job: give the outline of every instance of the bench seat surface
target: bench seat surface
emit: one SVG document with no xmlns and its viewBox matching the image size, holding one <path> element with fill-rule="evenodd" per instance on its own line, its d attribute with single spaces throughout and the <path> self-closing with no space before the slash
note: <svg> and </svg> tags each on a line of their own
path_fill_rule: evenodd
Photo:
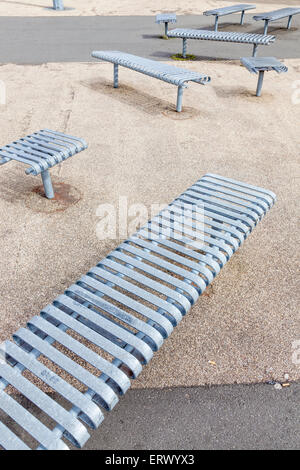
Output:
<svg viewBox="0 0 300 470">
<path fill-rule="evenodd" d="M 263 13 L 253 16 L 253 19 L 257 21 L 260 20 L 267 20 L 271 21 L 284 18 L 292 15 L 299 14 L 300 12 L 300 8 L 296 7 L 298 8 L 285 8 L 276 10 L 269 12 Z"/>
<path fill-rule="evenodd" d="M 271 35 L 265 35 L 252 33 L 232 32 L 218 31 L 191 29 L 177 28 L 168 32 L 168 37 L 205 40 L 209 40 L 229 42 L 245 43 L 256 44 L 268 44 L 275 41 L 275 36 Z"/>
<path fill-rule="evenodd" d="M 249 71 L 253 73 L 257 73 L 260 71 L 268 71 L 273 70 L 279 73 L 286 72 L 289 70 L 284 64 L 273 57 L 245 57 L 241 58 L 241 62 Z"/>
<path fill-rule="evenodd" d="M 93 51 L 91 55 L 95 58 L 106 61 L 129 68 L 131 69 L 177 85 L 184 85 L 184 81 L 192 81 L 204 84 L 210 82 L 210 77 L 200 73 L 177 67 L 160 62 L 130 54 L 117 51 Z"/>
<path fill-rule="evenodd" d="M 208 10 L 202 13 L 207 16 L 212 15 L 220 16 L 229 15 L 229 14 L 247 10 L 254 9 L 256 8 L 256 5 L 252 4 L 237 4 L 239 5 L 234 5 L 226 7 L 209 10 Z"/>
</svg>

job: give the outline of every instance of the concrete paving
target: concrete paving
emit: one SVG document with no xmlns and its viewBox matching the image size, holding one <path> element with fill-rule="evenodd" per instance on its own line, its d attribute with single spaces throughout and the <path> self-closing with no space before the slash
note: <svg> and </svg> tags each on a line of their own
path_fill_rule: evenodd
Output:
<svg viewBox="0 0 300 470">
<path fill-rule="evenodd" d="M 163 27 L 155 24 L 153 16 L 93 16 L 89 17 L 0 17 L 0 63 L 31 64 L 39 64 L 49 62 L 87 62 L 92 60 L 90 56 L 91 51 L 95 49 L 101 50 L 106 49 L 124 51 L 158 60 L 168 60 L 172 54 L 181 53 L 182 43 L 180 39 L 164 40 L 159 37 L 163 31 Z M 300 15 L 294 17 L 292 27 L 289 31 L 284 28 L 285 22 L 271 23 L 269 29 L 269 34 L 275 34 L 277 39 L 271 46 L 260 46 L 258 50 L 258 56 L 274 56 L 278 58 L 300 58 Z M 238 59 L 243 56 L 248 56 L 252 54 L 252 46 L 237 44 L 190 40 L 188 44 L 188 53 L 196 55 L 199 60 Z M 220 20 L 220 31 L 237 31 L 262 33 L 263 27 L 263 22 L 254 22 L 250 13 L 246 18 L 244 27 L 238 24 L 238 18 L 232 17 L 228 23 L 226 19 Z M 213 20 L 202 15 L 178 16 L 177 27 L 185 27 L 211 29 Z"/>
<path fill-rule="evenodd" d="M 270 384 L 202 387 L 184 387 L 163 389 L 131 390 L 120 401 L 113 411 L 109 413 L 105 412 L 105 419 L 96 431 L 90 431 L 91 437 L 85 446 L 85 450 L 202 450 L 271 449 L 276 450 L 291 449 L 295 450 L 300 448 L 300 412 L 299 408 L 300 384 L 295 383 L 278 391 Z M 24 432 L 0 411 L 0 419 L 32 448 L 36 448 L 36 444 L 31 437 Z M 39 409 L 23 398 L 15 397 L 24 406 L 52 429 L 53 424 Z M 69 409 L 69 405 L 55 396 L 58 402 Z M 66 444 L 73 448 L 67 440 Z"/>
</svg>

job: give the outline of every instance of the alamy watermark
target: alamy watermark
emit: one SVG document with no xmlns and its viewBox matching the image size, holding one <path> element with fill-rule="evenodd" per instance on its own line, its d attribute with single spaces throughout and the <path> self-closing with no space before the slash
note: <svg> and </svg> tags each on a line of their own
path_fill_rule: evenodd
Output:
<svg viewBox="0 0 300 470">
<path fill-rule="evenodd" d="M 0 105 L 5 105 L 6 103 L 6 88 L 5 81 L 4 83 L 1 79 L 0 81 Z"/>
<path fill-rule="evenodd" d="M 195 204 L 179 202 L 178 201 L 168 206 L 166 204 L 156 203 L 151 205 L 150 209 L 142 203 L 128 204 L 128 200 L 126 196 L 120 196 L 117 206 L 110 204 L 102 204 L 97 207 L 96 214 L 100 219 L 96 226 L 96 231 L 97 237 L 101 240 L 113 239 L 116 240 L 124 240 L 131 236 L 141 236 L 149 240 L 170 239 L 178 241 L 197 249 L 200 249 L 204 242 L 204 216 L 203 207 L 200 203 Z"/>
<path fill-rule="evenodd" d="M 295 90 L 292 92 L 292 96 L 291 98 L 292 104 L 298 105 L 299 103 L 300 105 L 300 80 L 297 80 L 292 83 L 292 88 Z"/>
<path fill-rule="evenodd" d="M 292 342 L 292 363 L 296 365 L 300 365 L 300 339 Z"/>
</svg>

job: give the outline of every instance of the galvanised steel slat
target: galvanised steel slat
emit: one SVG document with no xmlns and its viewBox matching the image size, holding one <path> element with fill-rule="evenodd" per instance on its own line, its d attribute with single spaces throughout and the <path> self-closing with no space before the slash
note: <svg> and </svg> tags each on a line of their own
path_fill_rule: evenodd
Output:
<svg viewBox="0 0 300 470">
<path fill-rule="evenodd" d="M 45 312 L 53 318 L 62 323 L 67 324 L 61 319 L 64 318 L 68 320 L 67 326 L 70 328 L 70 324 L 77 326 L 76 321 L 72 318 L 67 319 L 66 314 L 60 311 L 57 307 L 60 304 L 67 307 L 72 310 L 75 314 L 80 316 L 80 320 L 84 319 L 93 324 L 89 326 L 89 328 L 95 330 L 96 333 L 101 335 L 101 333 L 98 329 L 94 329 L 94 325 L 120 340 L 125 343 L 133 346 L 140 354 L 143 358 L 143 363 L 147 363 L 153 358 L 153 352 L 149 346 L 138 338 L 128 330 L 126 330 L 119 325 L 110 321 L 106 318 L 99 315 L 85 306 L 75 301 L 71 298 L 66 296 L 61 296 L 55 301 L 54 306 L 50 305 L 43 309 L 41 313 L 42 317 Z M 116 342 L 111 337 L 110 341 L 114 342 L 118 345 L 120 345 L 120 341 Z M 81 330 L 77 332 L 80 333 Z"/>
<path fill-rule="evenodd" d="M 214 198 L 220 199 L 234 204 L 239 205 L 248 209 L 252 212 L 253 211 L 260 217 L 264 215 L 264 210 L 251 202 L 245 199 L 239 197 L 235 195 L 233 196 L 224 191 L 220 191 L 220 193 L 216 190 L 210 188 L 206 185 L 196 184 L 191 187 L 192 190 L 201 194 L 206 194 L 210 195 Z"/>
<path fill-rule="evenodd" d="M 15 343 L 6 342 L 1 350 L 7 363 L 0 367 L 0 407 L 40 443 L 39 448 L 54 448 L 65 445 L 60 439 L 64 436 L 81 447 L 88 436 L 84 423 L 93 428 L 97 427 L 103 416 L 98 406 L 111 410 L 118 400 L 118 395 L 126 392 L 130 384 L 129 376 L 136 377 L 142 368 L 142 364 L 147 363 L 181 318 L 185 314 L 237 248 L 247 237 L 250 231 L 274 203 L 273 193 L 216 175 L 208 175 L 197 182 L 160 213 L 102 260 L 84 276 L 42 310 L 40 316 L 31 318 L 26 329 L 22 328 L 13 336 Z M 57 423 L 53 431 L 40 427 L 41 433 L 37 435 L 36 419 L 4 392 L 9 382 Z M 27 370 L 66 399 L 73 407 L 69 410 L 51 405 L 53 400 L 22 375 Z M 42 355 L 88 388 L 83 394 L 37 359 Z M 98 369 L 100 376 L 94 375 L 76 362 L 78 358 Z M 14 446 L 11 432 L 2 427 L 5 437 L 1 440 L 7 445 Z M 101 349 L 97 352 L 73 337 L 72 332 Z M 56 348 L 56 343 L 67 349 L 76 359 L 70 357 Z M 101 357 L 101 350 L 107 351 L 112 358 L 111 362 Z M 16 449 L 21 444 L 15 441 Z"/>
<path fill-rule="evenodd" d="M 78 286 L 74 285 L 67 290 L 76 294 L 78 291 L 77 287 L 84 287 L 84 285 L 91 287 L 101 292 L 116 301 L 137 312 L 138 313 L 151 320 L 160 327 L 160 330 L 164 338 L 168 337 L 173 330 L 173 325 L 170 319 L 166 318 L 160 314 L 156 311 L 129 297 L 114 289 L 108 285 L 90 276 L 82 276 L 78 282 Z M 174 319 L 173 321 L 175 326 Z"/>
<path fill-rule="evenodd" d="M 38 442 L 42 445 L 45 450 L 69 450 L 68 446 L 50 430 L 39 420 L 33 415 L 27 411 L 27 409 L 22 406 L 3 390 L 0 390 L 0 408 Z"/>
<path fill-rule="evenodd" d="M 203 179 L 201 182 L 201 180 L 193 185 L 193 187 L 195 186 L 199 186 L 202 188 L 210 189 L 210 190 L 233 196 L 251 203 L 256 206 L 263 210 L 260 212 L 263 214 L 267 211 L 269 207 L 267 203 L 252 196 L 248 194 L 246 196 L 245 194 L 240 192 L 238 194 L 237 192 L 232 190 L 227 186 L 223 185 L 218 186 L 215 182 L 210 182 L 209 179 Z"/>
<path fill-rule="evenodd" d="M 80 413 L 80 418 L 93 429 L 95 429 L 100 425 L 104 418 L 102 413 L 98 406 L 75 388 L 36 359 L 35 355 L 26 352 L 15 344 L 9 341 L 5 341 L 3 345 L 5 353 L 9 355 L 13 360 L 17 362 L 18 369 L 22 372 L 26 369 L 42 380 L 53 389 L 70 402 L 77 407 Z"/>
<path fill-rule="evenodd" d="M 0 368 L 0 376 L 19 391 L 27 398 L 49 416 L 54 419 L 63 429 L 63 435 L 73 443 L 77 447 L 82 447 L 86 443 L 90 436 L 85 426 L 60 405 L 19 373 L 12 367 L 6 364 L 2 364 Z"/>
<path fill-rule="evenodd" d="M 270 196 L 270 208 L 274 204 L 276 200 L 276 196 L 272 191 L 242 182 L 229 178 L 214 174 L 210 173 L 209 173 L 203 176 L 203 178 L 205 178 L 209 177 L 220 182 L 221 185 L 224 181 L 230 183 L 239 190 L 241 189 L 250 190 L 248 194 L 252 194 L 256 193 L 257 197 Z"/>
<path fill-rule="evenodd" d="M 166 295 L 168 301 L 172 300 L 178 304 L 177 306 L 180 310 L 181 314 L 186 314 L 189 309 L 191 305 L 187 298 L 173 289 L 171 289 L 160 283 L 151 279 L 145 275 L 141 274 L 131 267 L 126 266 L 109 258 L 103 260 L 96 266 L 105 266 L 114 270 L 121 274 L 134 280 L 147 287 L 152 289 L 161 294 Z"/>
<path fill-rule="evenodd" d="M 41 338 L 28 329 L 20 328 L 13 336 L 14 339 L 22 348 L 25 342 L 28 346 L 37 350 L 42 354 L 71 375 L 94 392 L 93 400 L 97 403 L 105 403 L 106 409 L 112 409 L 118 401 L 118 397 L 112 389 L 99 380 L 95 380 L 95 376 L 64 354 L 59 351 L 45 340 Z M 59 339 L 65 341 L 61 344 L 66 347 L 100 371 L 102 370 L 106 371 L 105 367 L 103 367 L 103 363 L 107 361 L 77 341 L 70 339 L 69 334 L 65 336 L 60 335 Z M 118 374 L 113 372 L 115 367 L 111 365 L 109 372 L 116 383 L 125 393 L 131 384 L 127 376 L 120 370 Z"/>
<path fill-rule="evenodd" d="M 30 450 L 30 448 L 8 428 L 0 421 L 0 446 L 5 450 L 16 450 L 21 451 L 26 450 Z"/>
<path fill-rule="evenodd" d="M 203 251 L 210 253 L 220 262 L 221 266 L 227 262 L 226 258 L 219 250 L 217 254 L 206 248 L 208 246 L 204 243 L 211 243 L 217 240 L 221 242 L 223 248 L 223 242 L 224 242 L 230 245 L 231 250 L 235 251 L 239 245 L 237 240 L 233 239 L 230 235 L 219 230 L 215 230 L 206 226 L 203 226 L 203 230 L 199 230 L 200 213 L 199 218 L 193 217 L 191 220 L 185 219 L 183 233 L 187 236 L 191 236 L 190 244 L 193 243 L 193 237 L 200 241 L 200 245 L 202 241 Z M 169 231 L 173 231 L 174 224 L 180 223 L 183 214 L 178 210 L 179 215 L 175 214 L 165 214 L 164 211 L 158 216 L 151 221 L 151 228 L 153 221 L 162 226 L 166 226 Z M 209 261 L 209 257 L 206 262 L 218 273 L 220 269 L 219 264 L 217 267 L 214 261 Z M 176 236 L 171 233 L 170 232 L 170 237 L 176 240 Z"/>
<path fill-rule="evenodd" d="M 50 199 L 54 198 L 54 192 L 49 169 L 55 165 L 62 162 L 68 158 L 87 148 L 87 144 L 81 139 L 77 138 L 61 133 L 45 129 L 38 132 L 28 135 L 5 146 L 0 149 L 0 165 L 7 163 L 12 160 L 16 160 L 29 166 L 24 173 L 30 174 L 35 176 L 41 174 L 46 197 Z"/>
<path fill-rule="evenodd" d="M 163 343 L 163 337 L 160 332 L 145 322 L 139 319 L 102 298 L 97 295 L 93 294 L 80 286 L 76 286 L 76 297 L 81 292 L 80 296 L 90 305 L 98 308 L 120 320 L 139 331 L 143 332 L 151 341 L 151 346 L 154 351 L 159 349 Z M 66 294 L 59 296 L 56 300 L 64 306 L 68 300 L 68 304 L 73 305 L 73 301 L 77 306 L 78 302 L 69 295 L 74 293 L 67 290 Z"/>
<path fill-rule="evenodd" d="M 161 268 L 166 269 L 170 272 L 172 272 L 171 268 L 172 264 L 164 261 L 157 257 L 150 254 L 146 251 L 138 248 L 128 243 L 123 243 L 113 252 L 113 256 L 120 251 L 123 255 L 124 251 L 135 256 L 138 264 L 135 265 L 140 269 L 174 286 L 182 292 L 188 299 L 192 305 L 195 303 L 199 296 L 199 292 L 197 291 L 195 287 L 180 279 L 171 275 L 166 273 L 160 269 L 156 267 L 154 269 L 153 264 Z M 148 264 L 144 261 L 148 261 L 151 265 Z M 132 257 L 130 257 L 131 262 Z"/>
<path fill-rule="evenodd" d="M 252 220 L 248 217 L 244 216 L 240 211 L 240 213 L 236 213 L 228 208 L 222 207 L 211 202 L 197 199 L 199 198 L 191 197 L 188 192 L 181 194 L 178 199 L 184 202 L 189 202 L 193 204 L 197 204 L 196 202 L 197 200 L 202 203 L 205 211 L 207 207 L 211 212 L 216 213 L 216 220 L 218 215 L 222 216 L 224 215 L 228 218 L 232 218 L 232 225 L 234 225 L 234 221 L 242 222 L 246 226 L 247 230 L 244 231 L 245 235 L 251 231 L 255 225 Z"/>
<path fill-rule="evenodd" d="M 203 278 L 197 275 L 191 271 L 185 268 L 180 267 L 162 258 L 158 258 L 157 256 L 153 256 L 152 251 L 160 256 L 164 256 L 161 248 L 156 245 L 151 241 L 147 241 L 141 238 L 135 237 L 130 237 L 129 241 L 143 248 L 149 252 L 153 257 L 153 259 L 160 263 L 160 265 L 164 267 L 169 271 L 176 274 L 180 275 L 189 282 L 194 284 L 197 289 L 199 293 L 203 293 L 207 286 Z"/>
<path fill-rule="evenodd" d="M 196 222 L 196 224 L 201 222 L 204 224 L 203 233 L 214 234 L 221 231 L 222 234 L 227 234 L 226 241 L 231 244 L 234 251 L 238 248 L 244 240 L 244 238 L 241 233 L 235 228 L 231 226 L 232 225 L 227 226 L 223 223 L 218 222 L 214 219 L 208 217 L 208 211 L 201 211 L 200 207 L 195 207 L 193 211 L 192 210 L 191 220 Z M 172 205 L 172 212 L 174 212 L 174 217 L 176 213 L 180 215 L 185 208 L 186 208 L 186 204 L 183 204 L 177 201 Z M 221 265 L 226 264 L 226 257 L 222 254 L 222 259 L 217 258 Z M 188 220 L 187 224 L 191 223 Z M 208 228 L 212 226 L 212 229 Z M 194 227 L 194 223 L 192 226 Z M 219 252 L 218 258 L 220 254 Z"/>
<path fill-rule="evenodd" d="M 202 264 L 204 263 L 205 267 L 203 271 L 201 271 L 204 276 L 206 276 L 208 281 L 211 282 L 215 276 L 220 270 L 220 265 L 211 257 L 202 254 L 197 251 L 194 251 L 189 248 L 185 248 L 182 244 L 184 243 L 193 246 L 194 240 L 188 237 L 191 233 L 193 237 L 200 241 L 201 247 L 197 241 L 197 250 L 204 248 L 204 239 L 203 235 L 196 236 L 193 231 L 189 231 L 185 228 L 184 235 L 178 235 L 181 239 L 176 238 L 176 235 L 172 234 L 174 225 L 172 220 L 168 217 L 165 221 L 162 217 L 154 217 L 148 225 L 149 231 L 158 233 L 159 238 L 152 239 L 156 242 L 187 256 L 195 259 Z M 153 227 L 153 222 L 156 222 L 160 228 Z M 167 238 L 160 237 L 159 234 L 167 235 Z M 170 240 L 176 240 L 174 242 Z"/>
<path fill-rule="evenodd" d="M 152 304 L 170 314 L 174 319 L 175 324 L 178 324 L 182 319 L 182 315 L 178 307 L 169 303 L 157 296 L 145 290 L 130 282 L 125 280 L 114 274 L 100 267 L 95 267 L 90 270 L 88 274 L 94 274 L 102 278 L 115 284 L 119 287 Z"/>
<path fill-rule="evenodd" d="M 224 199 L 220 199 L 214 196 L 214 197 L 202 193 L 198 193 L 192 189 L 190 189 L 185 193 L 189 196 L 194 197 L 198 201 L 202 201 L 211 203 L 222 208 L 228 209 L 232 212 L 236 212 L 237 213 L 236 217 L 246 217 L 253 220 L 249 222 L 253 229 L 259 219 L 258 215 L 252 211 L 246 208 L 240 208 L 236 205 L 232 204 L 228 202 Z"/>
<path fill-rule="evenodd" d="M 115 344 L 103 337 L 81 323 L 76 321 L 76 331 L 81 335 L 110 354 L 119 359 L 130 369 L 134 377 L 138 376 L 142 369 L 141 363 L 134 357 Z M 70 349 L 69 345 L 73 347 L 73 338 L 59 329 L 51 323 L 38 316 L 34 316 L 28 323 L 28 327 L 33 331 L 37 329 L 46 334 Z M 64 319 L 64 320 L 60 322 L 67 326 L 72 322 L 72 318 L 68 314 L 63 315 L 63 312 L 57 309 L 57 315 Z M 111 390 L 107 390 L 104 383 L 101 384 L 106 393 L 111 393 Z M 80 351 L 81 343 L 78 341 L 78 347 Z M 46 309 L 43 309 L 42 313 Z"/>
</svg>

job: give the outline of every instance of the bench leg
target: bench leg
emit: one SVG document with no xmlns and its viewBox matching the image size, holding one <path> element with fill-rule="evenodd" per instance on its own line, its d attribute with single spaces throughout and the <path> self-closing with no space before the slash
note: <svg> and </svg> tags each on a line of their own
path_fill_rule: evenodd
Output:
<svg viewBox="0 0 300 470">
<path fill-rule="evenodd" d="M 183 58 L 186 58 L 187 48 L 187 39 L 185 38 L 183 38 L 183 45 L 182 54 Z"/>
<path fill-rule="evenodd" d="M 64 10 L 63 0 L 53 0 L 53 9 L 58 10 Z"/>
<path fill-rule="evenodd" d="M 167 36 L 168 32 L 168 22 L 163 23 L 165 24 L 165 36 Z"/>
<path fill-rule="evenodd" d="M 243 10 L 241 14 L 240 26 L 241 25 L 245 24 L 244 23 L 244 19 L 245 11 Z"/>
<path fill-rule="evenodd" d="M 215 17 L 215 21 L 214 30 L 216 33 L 218 30 L 218 22 L 219 18 L 217 14 Z"/>
<path fill-rule="evenodd" d="M 290 15 L 288 19 L 287 28 L 288 29 L 290 29 L 292 19 L 292 15 Z"/>
<path fill-rule="evenodd" d="M 177 99 L 176 111 L 179 112 L 183 111 L 182 110 L 182 104 L 183 92 L 183 88 L 182 86 L 178 86 Z"/>
<path fill-rule="evenodd" d="M 118 88 L 118 64 L 114 64 L 114 88 Z"/>
<path fill-rule="evenodd" d="M 50 174 L 48 170 L 46 170 L 41 173 L 41 175 L 44 187 L 46 197 L 49 199 L 53 199 L 54 197 L 54 192 L 53 188 Z"/>
<path fill-rule="evenodd" d="M 269 20 L 265 20 L 264 30 L 263 34 L 266 35 L 268 30 L 268 26 Z"/>
<path fill-rule="evenodd" d="M 254 44 L 253 49 L 252 57 L 256 57 L 257 53 L 258 44 Z"/>
<path fill-rule="evenodd" d="M 261 95 L 262 86 L 264 77 L 264 71 L 259 71 L 258 83 L 257 84 L 256 96 L 260 97 Z"/>
</svg>

